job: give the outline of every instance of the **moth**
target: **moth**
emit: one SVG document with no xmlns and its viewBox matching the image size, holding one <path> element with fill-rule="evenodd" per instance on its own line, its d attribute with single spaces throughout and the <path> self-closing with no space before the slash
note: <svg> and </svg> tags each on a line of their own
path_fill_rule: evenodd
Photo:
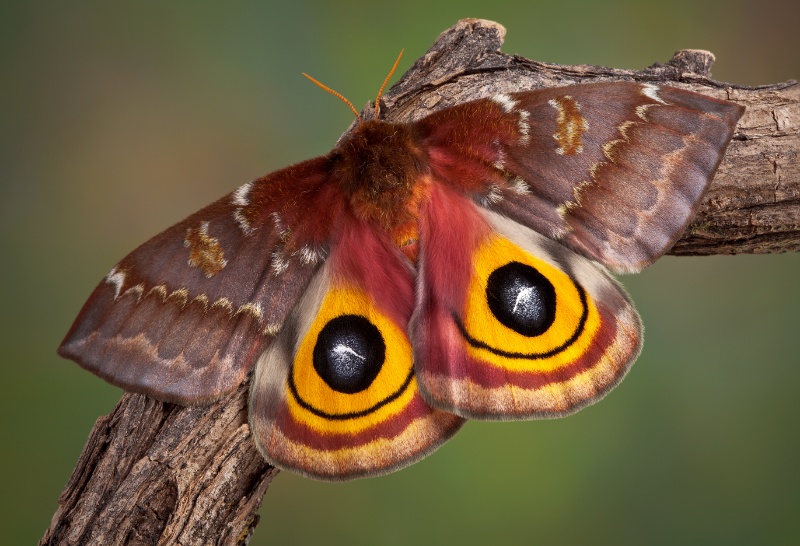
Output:
<svg viewBox="0 0 800 546">
<path fill-rule="evenodd" d="M 344 480 L 392 472 L 427 455 L 457 432 L 466 419 L 515 420 L 565 416 L 600 399 L 621 380 L 641 350 L 643 326 L 631 300 L 611 274 L 638 272 L 667 251 L 687 226 L 719 164 L 743 110 L 742 106 L 672 87 L 619 81 L 498 94 L 440 110 L 409 124 L 381 120 L 379 92 L 371 119 L 361 119 L 331 152 L 251 181 L 141 245 L 112 268 L 88 299 L 58 351 L 114 385 L 167 402 L 187 405 L 208 404 L 236 388 L 253 368 L 248 417 L 254 441 L 269 464 L 322 480 Z"/>
</svg>

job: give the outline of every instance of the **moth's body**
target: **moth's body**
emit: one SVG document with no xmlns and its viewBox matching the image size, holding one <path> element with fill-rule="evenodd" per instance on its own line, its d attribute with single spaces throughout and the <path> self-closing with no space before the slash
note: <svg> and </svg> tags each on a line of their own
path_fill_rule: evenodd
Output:
<svg viewBox="0 0 800 546">
<path fill-rule="evenodd" d="M 608 272 L 637 272 L 668 250 L 692 217 L 732 135 L 742 107 L 686 91 L 629 82 L 610 82 L 499 95 L 441 110 L 410 124 L 363 120 L 330 154 L 286 168 L 247 184 L 142 245 L 113 268 L 91 296 L 60 348 L 60 353 L 119 386 L 166 401 L 187 404 L 207 403 L 234 389 L 255 366 L 249 407 L 252 436 L 264 457 L 277 466 L 320 479 L 341 480 L 389 472 L 427 455 L 459 429 L 465 418 L 516 419 L 565 416 L 599 399 L 621 380 L 641 349 L 641 323 L 629 298 Z"/>
<path fill-rule="evenodd" d="M 420 203 L 425 199 L 430 173 L 428 155 L 411 126 L 376 120 L 367 120 L 358 124 L 347 138 L 328 155 L 331 165 L 331 180 L 337 184 L 357 217 L 386 231 L 389 236 L 411 261 L 416 261 L 418 234 L 417 221 Z"/>
</svg>

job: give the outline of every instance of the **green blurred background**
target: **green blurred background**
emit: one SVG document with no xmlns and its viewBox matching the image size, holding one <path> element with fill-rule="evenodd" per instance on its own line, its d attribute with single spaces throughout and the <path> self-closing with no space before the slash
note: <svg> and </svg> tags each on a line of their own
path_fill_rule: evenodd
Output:
<svg viewBox="0 0 800 546">
<path fill-rule="evenodd" d="M 407 48 L 401 72 L 429 47 L 438 34 L 463 17 L 495 19 L 509 29 L 504 51 L 544 61 L 638 68 L 669 59 L 677 48 L 706 48 L 717 54 L 716 79 L 744 84 L 770 83 L 800 77 L 800 53 L 796 39 L 800 10 L 797 0 L 658 1 L 414 2 L 296 1 L 282 5 L 259 2 L 3 2 L 0 6 L 0 337 L 3 365 L 0 527 L 4 544 L 32 544 L 43 534 L 94 420 L 112 409 L 121 392 L 54 354 L 57 346 L 89 292 L 115 262 L 145 239 L 250 179 L 296 161 L 326 152 L 353 118 L 346 107 L 299 76 L 303 70 L 345 94 L 359 107 L 372 97 L 400 48 Z M 800 331 L 800 255 L 664 259 L 640 275 L 624 279 L 644 319 L 648 333 L 643 354 L 623 385 L 599 404 L 563 421 L 470 424 L 432 457 L 389 477 L 328 485 L 281 473 L 265 497 L 262 522 L 251 544 L 394 544 L 429 543 L 800 544 Z"/>
</svg>

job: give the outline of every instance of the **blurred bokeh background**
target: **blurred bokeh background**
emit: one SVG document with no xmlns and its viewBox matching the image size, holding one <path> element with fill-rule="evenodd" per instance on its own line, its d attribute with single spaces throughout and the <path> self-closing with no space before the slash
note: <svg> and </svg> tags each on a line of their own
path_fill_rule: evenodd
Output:
<svg viewBox="0 0 800 546">
<path fill-rule="evenodd" d="M 2 365 L 0 476 L 0 526 L 5 544 L 33 544 L 43 534 L 94 420 L 112 409 L 121 392 L 54 354 L 56 348 L 90 291 L 116 261 L 144 240 L 247 180 L 299 160 L 325 153 L 353 118 L 349 110 L 300 76 L 303 70 L 345 94 L 359 107 L 372 97 L 400 48 L 407 48 L 400 73 L 429 47 L 438 34 L 463 17 L 495 19 L 509 29 L 504 51 L 543 61 L 637 68 L 668 60 L 677 48 L 703 48 L 716 53 L 715 78 L 753 86 L 800 77 L 800 53 L 796 39 L 800 10 L 797 0 L 552 1 L 356 2 L 49 2 L 5 0 L 0 5 L 0 342 Z M 327 485 L 281 473 L 265 497 L 262 522 L 251 544 L 535 543 L 540 544 L 800 544 L 800 254 L 703 258 L 665 258 L 640 275 L 624 278 L 647 326 L 644 352 L 625 382 L 603 402 L 565 420 L 521 423 L 471 423 L 433 456 L 390 477 Z"/>
</svg>

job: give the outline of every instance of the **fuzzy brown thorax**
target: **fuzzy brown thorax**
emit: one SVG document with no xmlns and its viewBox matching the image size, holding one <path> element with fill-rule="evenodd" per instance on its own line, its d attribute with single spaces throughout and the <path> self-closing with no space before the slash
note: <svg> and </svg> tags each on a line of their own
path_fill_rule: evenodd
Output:
<svg viewBox="0 0 800 546">
<path fill-rule="evenodd" d="M 427 155 L 409 125 L 391 123 L 378 120 L 367 120 L 358 124 L 351 135 L 340 144 L 331 154 L 333 165 L 332 174 L 344 194 L 349 200 L 355 214 L 365 221 L 377 224 L 387 232 L 401 249 L 416 242 L 417 237 L 416 222 L 421 194 L 426 184 L 422 183 L 429 171 Z"/>
</svg>

